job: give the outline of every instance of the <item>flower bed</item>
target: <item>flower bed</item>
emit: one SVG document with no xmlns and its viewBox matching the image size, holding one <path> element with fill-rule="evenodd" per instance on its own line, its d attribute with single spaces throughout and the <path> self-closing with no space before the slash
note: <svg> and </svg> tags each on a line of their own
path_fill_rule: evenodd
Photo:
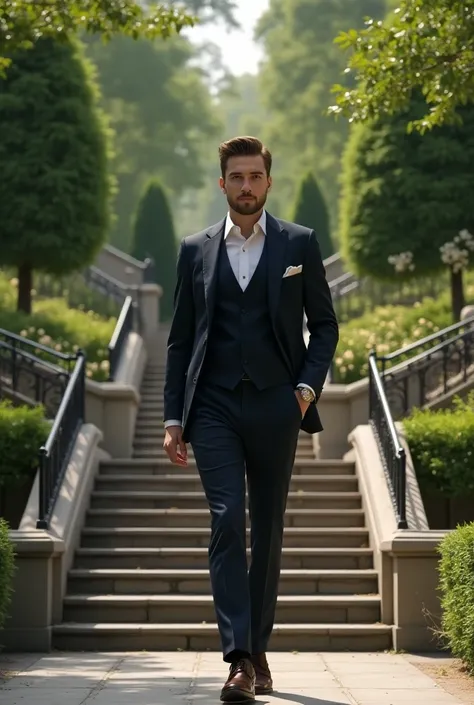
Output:
<svg viewBox="0 0 474 705">
<path fill-rule="evenodd" d="M 448 291 L 437 299 L 427 298 L 411 307 L 395 306 L 376 307 L 373 311 L 340 326 L 340 338 L 334 362 L 334 382 L 347 384 L 368 376 L 368 357 L 371 350 L 375 349 L 380 354 L 388 354 L 442 329 L 452 324 L 451 304 Z M 469 286 L 467 292 L 470 297 L 474 297 L 474 286 Z"/>
<path fill-rule="evenodd" d="M 63 299 L 51 299 L 34 302 L 34 311 L 30 316 L 16 310 L 16 280 L 8 281 L 0 275 L 0 327 L 46 346 L 67 354 L 75 354 L 79 348 L 85 352 L 87 363 L 87 376 L 97 381 L 106 381 L 109 373 L 108 347 L 117 319 L 102 317 L 91 311 L 83 311 L 69 308 Z M 41 357 L 39 350 L 37 355 Z"/>
</svg>

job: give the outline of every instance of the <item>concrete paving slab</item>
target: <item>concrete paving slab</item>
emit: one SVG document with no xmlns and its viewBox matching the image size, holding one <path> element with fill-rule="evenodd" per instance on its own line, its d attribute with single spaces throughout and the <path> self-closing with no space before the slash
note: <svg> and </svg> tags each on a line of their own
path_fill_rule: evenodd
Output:
<svg viewBox="0 0 474 705">
<path fill-rule="evenodd" d="M 86 702 L 90 691 L 86 689 L 75 688 L 71 689 L 36 689 L 18 687 L 14 687 L 9 689 L 0 688 L 0 701 L 2 705 L 81 705 Z"/>
<path fill-rule="evenodd" d="M 88 653 L 54 653 L 45 655 L 20 655 L 0 654 L 0 668 L 9 674 L 0 687 L 0 705 L 202 705 L 218 704 L 222 686 L 228 674 L 228 667 L 220 654 L 207 652 L 200 653 L 184 652 L 156 653 L 143 652 L 118 654 Z M 406 655 L 387 653 L 373 654 L 347 653 L 289 653 L 272 653 L 268 656 L 276 689 L 273 695 L 257 697 L 256 705 L 418 705 L 428 703 L 432 705 L 472 705 L 474 701 L 448 692 L 422 666 L 423 662 Z"/>
</svg>

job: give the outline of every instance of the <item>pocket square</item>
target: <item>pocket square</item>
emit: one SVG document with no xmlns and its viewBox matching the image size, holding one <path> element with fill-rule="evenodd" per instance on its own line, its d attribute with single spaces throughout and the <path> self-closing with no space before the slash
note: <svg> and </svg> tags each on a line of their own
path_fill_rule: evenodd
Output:
<svg viewBox="0 0 474 705">
<path fill-rule="evenodd" d="M 283 278 L 285 278 L 299 274 L 301 274 L 303 269 L 303 265 L 299 265 L 297 266 L 291 266 L 287 267 L 287 268 L 283 275 Z"/>
</svg>

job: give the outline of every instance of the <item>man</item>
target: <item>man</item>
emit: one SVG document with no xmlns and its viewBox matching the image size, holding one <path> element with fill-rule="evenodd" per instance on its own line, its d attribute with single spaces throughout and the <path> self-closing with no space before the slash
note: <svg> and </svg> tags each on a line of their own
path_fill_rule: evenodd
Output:
<svg viewBox="0 0 474 705">
<path fill-rule="evenodd" d="M 256 694 L 272 693 L 272 680 L 265 653 L 273 627 L 279 579 L 285 508 L 300 426 L 311 434 L 322 430 L 316 406 L 338 341 L 338 327 L 314 230 L 275 219 L 263 209 L 271 186 L 271 154 L 255 137 L 238 137 L 220 145 L 221 187 L 230 208 L 227 217 L 216 225 L 183 240 L 178 257 L 175 309 L 169 338 L 165 388 L 165 448 L 172 464 L 187 465 L 187 441 L 191 444 L 211 513 L 210 575 L 224 658 L 230 665 L 230 674 L 220 696 L 225 703 L 254 701 Z M 251 565 L 247 567 L 245 523 L 245 476 L 247 480 L 251 529 Z M 303 338 L 304 311 L 310 336 L 307 350 Z"/>
</svg>

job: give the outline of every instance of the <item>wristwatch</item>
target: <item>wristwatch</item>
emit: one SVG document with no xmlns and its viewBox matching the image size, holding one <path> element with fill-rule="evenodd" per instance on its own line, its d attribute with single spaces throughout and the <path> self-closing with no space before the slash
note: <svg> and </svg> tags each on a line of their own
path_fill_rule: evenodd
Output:
<svg viewBox="0 0 474 705">
<path fill-rule="evenodd" d="M 297 386 L 297 389 L 301 396 L 303 400 L 307 403 L 311 403 L 315 401 L 315 395 L 311 390 L 304 386 Z"/>
</svg>

